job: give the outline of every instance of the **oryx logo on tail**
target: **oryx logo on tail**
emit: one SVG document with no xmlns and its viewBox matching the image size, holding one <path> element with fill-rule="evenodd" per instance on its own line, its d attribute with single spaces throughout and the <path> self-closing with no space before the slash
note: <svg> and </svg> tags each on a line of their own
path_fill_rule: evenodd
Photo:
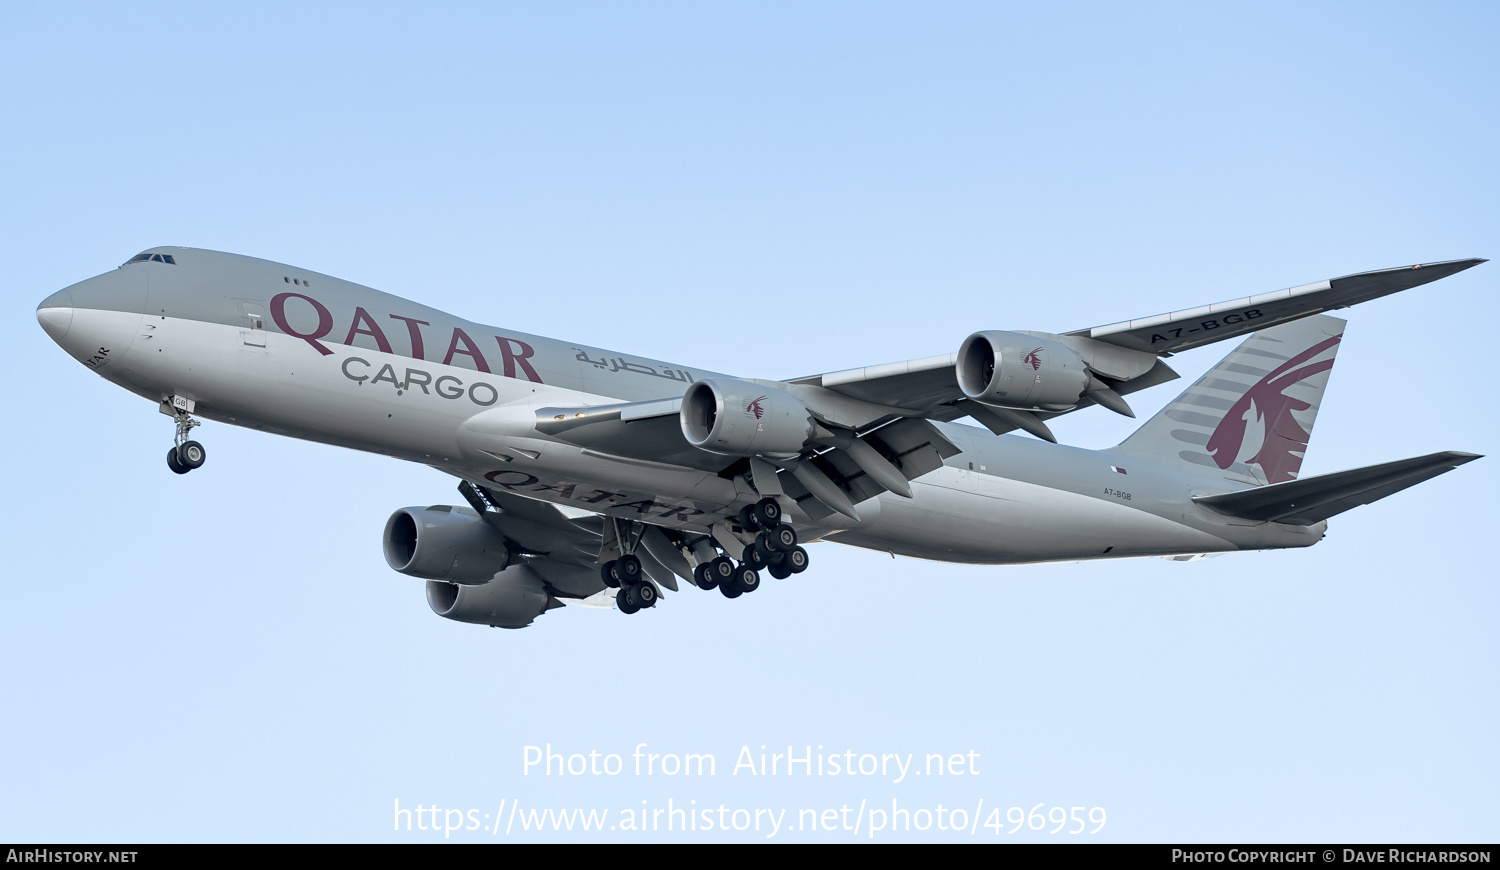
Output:
<svg viewBox="0 0 1500 870">
<path fill-rule="evenodd" d="M 1329 359 L 1303 365 L 1338 344 L 1342 338 L 1342 333 L 1316 344 L 1277 367 L 1239 397 L 1210 436 L 1206 446 L 1219 468 L 1227 469 L 1245 453 L 1249 425 L 1252 421 L 1260 425 L 1260 444 L 1249 447 L 1256 452 L 1242 460 L 1247 464 L 1260 465 L 1270 483 L 1294 480 L 1300 467 L 1311 434 L 1297 419 L 1294 412 L 1302 412 L 1312 408 L 1312 404 L 1286 395 L 1286 390 L 1314 375 L 1331 370 L 1335 361 Z"/>
</svg>

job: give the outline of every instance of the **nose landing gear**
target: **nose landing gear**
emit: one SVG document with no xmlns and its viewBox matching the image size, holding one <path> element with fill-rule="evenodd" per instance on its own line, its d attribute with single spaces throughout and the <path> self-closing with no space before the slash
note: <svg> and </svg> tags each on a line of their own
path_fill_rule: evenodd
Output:
<svg viewBox="0 0 1500 870">
<path fill-rule="evenodd" d="M 201 466 L 206 458 L 206 452 L 200 443 L 194 441 L 187 441 L 170 449 L 167 456 L 167 464 L 174 473 L 184 474 Z"/>
<path fill-rule="evenodd" d="M 184 474 L 203 465 L 206 459 L 206 450 L 201 444 L 188 438 L 191 428 L 201 425 L 201 421 L 193 418 L 190 414 L 191 402 L 180 397 L 172 397 L 170 412 L 175 422 L 174 446 L 168 453 L 167 462 L 170 469 L 176 474 Z"/>
</svg>

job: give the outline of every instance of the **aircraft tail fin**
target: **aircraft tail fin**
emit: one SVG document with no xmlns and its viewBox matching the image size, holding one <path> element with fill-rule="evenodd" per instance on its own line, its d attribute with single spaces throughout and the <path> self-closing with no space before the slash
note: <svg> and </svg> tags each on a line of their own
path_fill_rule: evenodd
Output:
<svg viewBox="0 0 1500 870">
<path fill-rule="evenodd" d="M 1257 332 L 1112 451 L 1188 468 L 1229 480 L 1262 485 L 1296 480 L 1347 321 L 1326 315 L 1317 315 Z"/>
<path fill-rule="evenodd" d="M 1358 506 L 1370 503 L 1437 476 L 1481 457 L 1470 453 L 1448 451 L 1246 490 L 1216 495 L 1196 497 L 1193 501 L 1229 516 L 1255 521 L 1311 525 Z"/>
</svg>

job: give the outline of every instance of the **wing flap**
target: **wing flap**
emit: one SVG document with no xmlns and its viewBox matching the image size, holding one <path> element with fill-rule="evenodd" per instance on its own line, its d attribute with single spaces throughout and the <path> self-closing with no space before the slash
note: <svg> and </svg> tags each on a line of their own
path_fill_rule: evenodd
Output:
<svg viewBox="0 0 1500 870">
<path fill-rule="evenodd" d="M 1449 451 L 1229 493 L 1194 498 L 1195 502 L 1225 515 L 1255 521 L 1310 525 L 1361 505 L 1368 504 L 1437 476 L 1481 457 L 1470 453 Z"/>
</svg>

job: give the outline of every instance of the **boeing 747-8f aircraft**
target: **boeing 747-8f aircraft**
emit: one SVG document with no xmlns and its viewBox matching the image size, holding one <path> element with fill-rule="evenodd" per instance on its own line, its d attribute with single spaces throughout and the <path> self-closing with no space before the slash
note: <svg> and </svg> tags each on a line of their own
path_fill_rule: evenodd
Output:
<svg viewBox="0 0 1500 870">
<path fill-rule="evenodd" d="M 189 436 L 202 418 L 418 461 L 459 478 L 465 506 L 402 507 L 384 527 L 384 555 L 394 570 L 424 579 L 431 609 L 448 619 L 516 629 L 566 602 L 640 611 L 682 581 L 733 598 L 758 589 L 762 570 L 780 579 L 808 568 L 807 542 L 831 541 L 932 560 L 988 564 L 1203 554 L 1312 545 L 1323 537 L 1327 519 L 1450 470 L 1478 456 L 1446 452 L 1309 478 L 1297 477 L 1346 322 L 1322 313 L 1421 285 L 1485 262 L 1474 258 L 1362 273 L 1251 297 L 1073 332 L 981 331 L 966 338 L 956 352 L 781 381 L 736 376 L 480 325 L 404 299 L 314 272 L 246 256 L 166 246 L 142 252 L 117 269 L 52 294 L 36 310 L 41 325 L 62 348 L 95 373 L 157 404 L 176 424 L 169 469 L 184 474 L 205 464 L 205 448 Z M 1126 395 L 1178 377 L 1163 359 L 1191 348 L 1249 334 L 1249 339 L 1118 446 L 1099 452 L 1058 445 L 1048 419 L 1093 405 L 1132 417 Z"/>
</svg>

